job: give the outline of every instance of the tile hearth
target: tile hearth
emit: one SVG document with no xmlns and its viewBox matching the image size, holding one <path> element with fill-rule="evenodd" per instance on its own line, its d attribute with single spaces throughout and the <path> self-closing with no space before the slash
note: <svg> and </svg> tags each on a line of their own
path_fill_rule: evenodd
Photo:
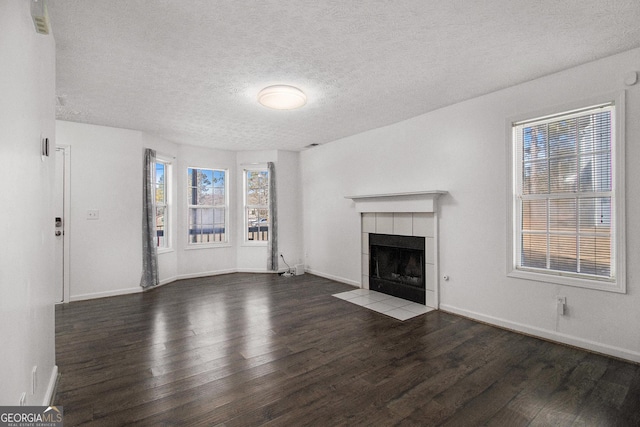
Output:
<svg viewBox="0 0 640 427">
<path fill-rule="evenodd" d="M 382 293 L 365 289 L 358 289 L 354 290 L 335 294 L 333 296 L 354 304 L 358 305 L 402 321 L 407 320 L 416 316 L 427 313 L 434 310 L 433 308 L 406 300 Z"/>
</svg>

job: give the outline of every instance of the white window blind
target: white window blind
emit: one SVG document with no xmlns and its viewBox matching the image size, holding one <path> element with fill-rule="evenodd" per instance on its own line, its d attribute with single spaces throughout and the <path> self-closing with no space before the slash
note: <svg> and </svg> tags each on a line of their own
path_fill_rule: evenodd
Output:
<svg viewBox="0 0 640 427">
<path fill-rule="evenodd" d="M 611 281 L 615 280 L 615 226 L 614 221 L 615 197 L 612 166 L 612 149 L 615 145 L 614 118 L 615 106 L 611 103 L 571 112 L 513 124 L 513 137 L 516 145 L 515 158 L 516 268 L 559 275 L 567 275 Z"/>
</svg>

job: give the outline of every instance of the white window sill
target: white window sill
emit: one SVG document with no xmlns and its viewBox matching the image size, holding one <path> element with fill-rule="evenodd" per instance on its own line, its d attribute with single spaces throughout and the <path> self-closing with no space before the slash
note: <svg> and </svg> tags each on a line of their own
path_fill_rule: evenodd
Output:
<svg viewBox="0 0 640 427">
<path fill-rule="evenodd" d="M 157 252 L 158 255 L 170 253 L 175 252 L 173 248 L 161 248 L 163 249 L 158 249 Z"/>
<path fill-rule="evenodd" d="M 213 244 L 188 245 L 188 246 L 183 249 L 188 250 L 193 250 L 208 249 L 225 248 L 229 248 L 233 246 L 230 243 L 226 242 L 225 243 Z"/>
<path fill-rule="evenodd" d="M 603 279 L 599 280 L 596 278 L 592 279 L 560 275 L 516 269 L 514 269 L 507 274 L 508 277 L 530 280 L 540 282 L 577 287 L 619 293 L 627 293 L 624 284 L 619 281 Z"/>
</svg>

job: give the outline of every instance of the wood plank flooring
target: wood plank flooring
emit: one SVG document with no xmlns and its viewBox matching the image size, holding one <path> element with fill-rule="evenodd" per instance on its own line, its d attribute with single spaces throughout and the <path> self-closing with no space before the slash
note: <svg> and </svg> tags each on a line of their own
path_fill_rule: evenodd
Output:
<svg viewBox="0 0 640 427">
<path fill-rule="evenodd" d="M 56 309 L 56 357 L 61 376 L 55 403 L 64 406 L 65 425 L 236 426 L 360 426 L 385 425 L 418 426 L 444 425 L 457 426 L 489 425 L 494 426 L 640 426 L 640 366 L 539 340 L 436 311 L 402 322 L 331 296 L 354 288 L 308 274 L 290 278 L 269 274 L 234 274 L 181 281 L 144 293 L 59 305 Z"/>
</svg>

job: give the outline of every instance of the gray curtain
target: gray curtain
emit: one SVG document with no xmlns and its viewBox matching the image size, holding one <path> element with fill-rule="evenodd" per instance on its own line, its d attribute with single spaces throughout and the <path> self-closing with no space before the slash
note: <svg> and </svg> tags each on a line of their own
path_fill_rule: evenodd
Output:
<svg viewBox="0 0 640 427">
<path fill-rule="evenodd" d="M 156 152 L 151 149 L 146 149 L 144 157 L 143 200 L 142 237 L 143 243 L 142 247 L 143 255 L 143 268 L 141 282 L 142 288 L 147 289 L 159 284 L 158 268 L 155 219 L 156 215 L 155 192 L 155 172 Z"/>
<path fill-rule="evenodd" d="M 269 177 L 269 213 L 270 229 L 268 241 L 268 260 L 267 267 L 269 271 L 277 271 L 279 266 L 278 253 L 278 232 L 277 209 L 276 178 L 274 162 L 268 162 L 267 165 Z"/>
</svg>

